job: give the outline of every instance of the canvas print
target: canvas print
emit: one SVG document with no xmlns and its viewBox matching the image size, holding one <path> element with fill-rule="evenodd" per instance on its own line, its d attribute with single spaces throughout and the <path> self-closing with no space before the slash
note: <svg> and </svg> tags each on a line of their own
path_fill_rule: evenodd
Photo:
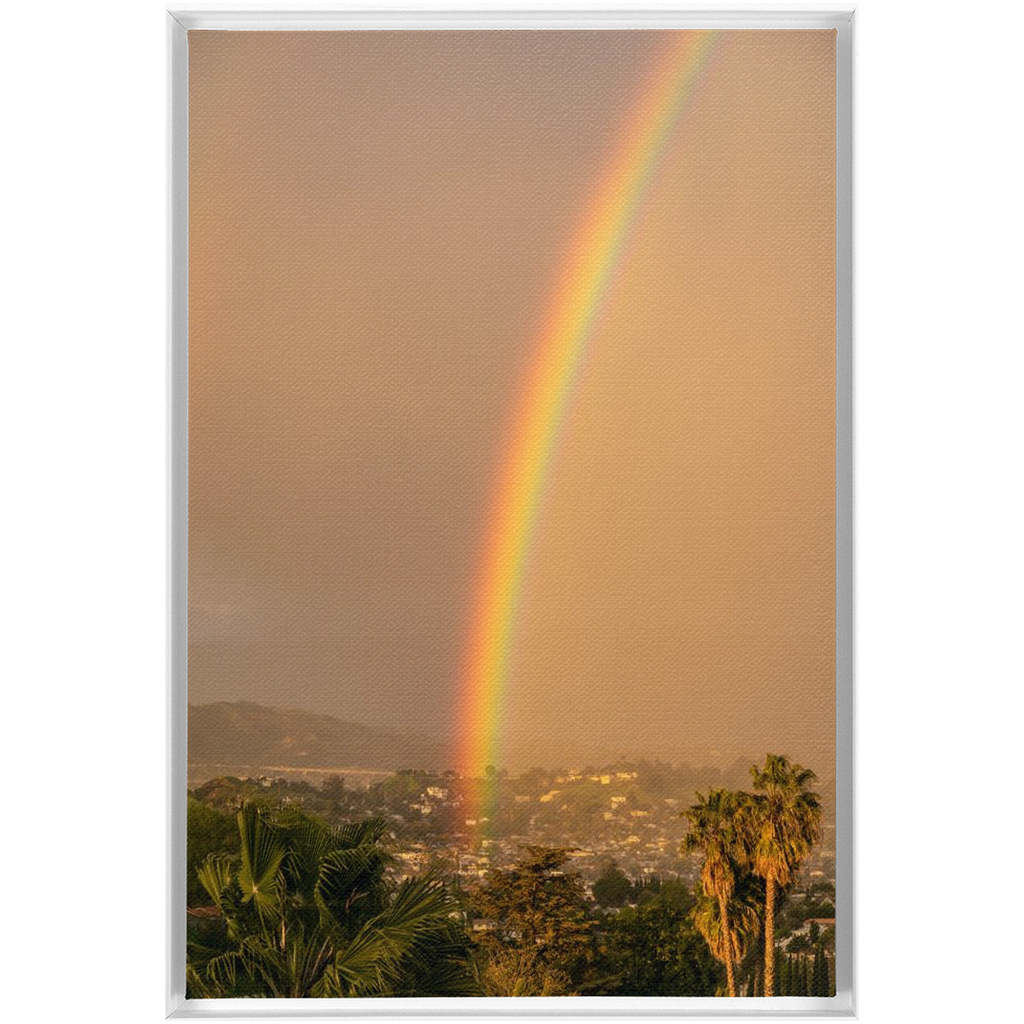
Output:
<svg viewBox="0 0 1024 1024">
<path fill-rule="evenodd" d="M 455 997 L 827 997 L 835 993 L 836 607 L 836 37 L 834 31 L 190 31 L 188 42 L 188 744 L 187 989 L 190 998 Z"/>
</svg>

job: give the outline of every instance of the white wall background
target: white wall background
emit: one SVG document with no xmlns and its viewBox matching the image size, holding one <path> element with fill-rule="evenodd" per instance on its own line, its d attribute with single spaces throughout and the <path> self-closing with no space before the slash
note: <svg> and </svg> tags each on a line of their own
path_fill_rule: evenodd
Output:
<svg viewBox="0 0 1024 1024">
<path fill-rule="evenodd" d="M 1021 679 L 1021 315 L 1020 8 L 867 1 L 858 12 L 857 209 L 859 1016 L 872 1022 L 1003 1017 L 1021 999 L 1015 979 L 1019 891 L 1016 750 Z M 47 1003 L 46 1018 L 154 1022 L 164 1015 L 165 31 L 162 3 L 109 0 L 104 4 L 19 5 L 4 11 L 4 142 L 2 420 L 5 458 L 2 567 L 5 790 L 3 856 L 4 998 L 17 1021 Z"/>
</svg>

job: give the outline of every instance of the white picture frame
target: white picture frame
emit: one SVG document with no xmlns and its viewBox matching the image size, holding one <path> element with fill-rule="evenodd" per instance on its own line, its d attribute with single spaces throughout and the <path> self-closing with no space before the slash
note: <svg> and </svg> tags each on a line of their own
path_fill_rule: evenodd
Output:
<svg viewBox="0 0 1024 1024">
<path fill-rule="evenodd" d="M 705 1017 L 790 1016 L 843 1017 L 854 1016 L 855 971 L 853 677 L 853 271 L 854 9 L 848 6 L 780 9 L 738 8 L 730 10 L 588 11 L 343 10 L 324 8 L 174 6 L 167 7 L 169 82 L 170 206 L 170 595 L 168 713 L 169 733 L 168 799 L 171 810 L 168 833 L 168 945 L 166 1011 L 172 1019 L 283 1017 L 328 1018 L 343 1016 L 684 1016 Z M 187 666 L 188 304 L 188 34 L 205 30 L 240 31 L 514 29 L 608 29 L 613 28 L 769 28 L 833 28 L 837 31 L 836 386 L 836 599 L 836 996 L 830 999 L 722 999 L 577 997 L 501 1000 L 478 998 L 405 1000 L 189 1000 L 185 998 L 185 854 Z"/>
</svg>

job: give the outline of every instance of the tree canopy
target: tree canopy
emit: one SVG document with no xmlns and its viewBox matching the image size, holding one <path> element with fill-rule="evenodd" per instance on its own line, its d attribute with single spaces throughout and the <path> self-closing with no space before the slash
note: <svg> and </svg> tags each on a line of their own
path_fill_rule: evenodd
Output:
<svg viewBox="0 0 1024 1024">
<path fill-rule="evenodd" d="M 458 904 L 442 880 L 430 875 L 395 883 L 386 870 L 391 858 L 383 842 L 388 823 L 376 818 L 336 828 L 299 811 L 273 817 L 249 802 L 238 811 L 239 854 L 208 856 L 197 875 L 226 924 L 223 942 L 190 943 L 187 982 L 190 997 L 263 996 L 281 998 L 355 996 L 470 995 L 478 991 L 470 966 L 469 943 L 458 915 Z"/>
<path fill-rule="evenodd" d="M 594 922 L 589 915 L 586 895 L 579 872 L 564 870 L 573 850 L 528 845 L 525 857 L 512 868 L 490 871 L 485 885 L 473 895 L 472 904 L 474 912 L 490 926 L 481 933 L 485 942 L 535 951 L 541 964 L 557 970 L 570 971 L 578 959 L 585 956 Z"/>
</svg>

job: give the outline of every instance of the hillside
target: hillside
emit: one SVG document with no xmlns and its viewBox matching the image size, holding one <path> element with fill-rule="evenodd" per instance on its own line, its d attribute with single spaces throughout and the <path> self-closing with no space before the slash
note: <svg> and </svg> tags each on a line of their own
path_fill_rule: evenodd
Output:
<svg viewBox="0 0 1024 1024">
<path fill-rule="evenodd" d="M 249 702 L 218 702 L 204 705 L 188 705 L 188 759 L 190 767 L 202 765 L 231 765 L 257 767 L 320 768 L 357 767 L 390 771 L 405 768 L 436 770 L 444 766 L 442 745 L 420 735 L 392 733 L 322 715 L 309 713 L 292 708 L 271 707 Z"/>
</svg>

